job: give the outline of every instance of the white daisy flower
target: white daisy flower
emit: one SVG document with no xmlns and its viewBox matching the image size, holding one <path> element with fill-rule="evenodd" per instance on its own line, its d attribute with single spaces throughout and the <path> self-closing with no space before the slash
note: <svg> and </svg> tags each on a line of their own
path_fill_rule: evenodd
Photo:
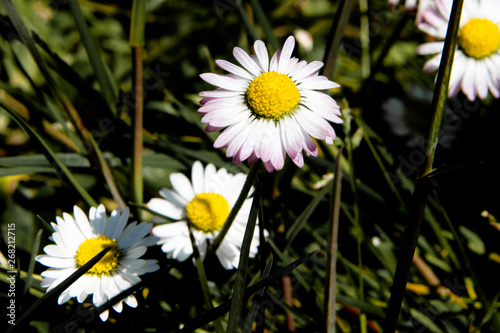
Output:
<svg viewBox="0 0 500 333">
<path fill-rule="evenodd" d="M 405 9 L 409 11 L 411 11 L 415 10 L 417 4 L 417 0 L 406 0 L 405 3 Z M 402 1 L 398 0 L 388 0 L 389 4 L 390 7 L 392 8 L 399 4 Z"/>
<path fill-rule="evenodd" d="M 36 256 L 37 261 L 50 268 L 41 273 L 43 280 L 40 286 L 48 287 L 47 293 L 62 282 L 106 247 L 112 247 L 101 260 L 63 292 L 58 299 L 58 304 L 62 304 L 75 296 L 80 304 L 90 295 L 93 294 L 93 304 L 98 307 L 121 292 L 140 282 L 139 276 L 159 269 L 156 260 L 147 260 L 139 259 L 146 251 L 147 247 L 155 244 L 157 240 L 155 236 L 147 236 L 152 227 L 151 223 L 144 222 L 139 224 L 133 222 L 127 225 L 129 214 L 128 207 L 122 212 L 118 209 L 114 210 L 108 219 L 103 204 L 96 208 L 92 207 L 89 213 L 89 219 L 78 206 L 74 206 L 74 217 L 66 213 L 62 213 L 62 218 L 56 217 L 57 223 L 50 223 L 55 231 L 50 238 L 56 244 L 48 245 L 44 248 L 45 255 Z M 131 307 L 137 307 L 137 300 L 131 295 L 124 299 L 125 303 Z M 121 312 L 123 307 L 122 300 L 113 306 L 115 312 Z M 107 320 L 109 312 L 105 311 L 99 315 L 103 322 Z"/>
<path fill-rule="evenodd" d="M 192 169 L 191 182 L 183 173 L 174 173 L 170 175 L 170 180 L 174 190 L 164 188 L 159 192 L 163 199 L 153 198 L 147 204 L 148 208 L 162 215 L 178 221 L 159 225 L 153 228 L 152 233 L 160 238 L 157 244 L 161 245 L 161 249 L 166 253 L 168 258 L 172 258 L 179 261 L 184 261 L 192 255 L 193 250 L 188 227 L 188 221 L 191 226 L 191 230 L 202 259 L 204 259 L 209 244 L 217 237 L 240 193 L 245 182 L 246 175 L 239 173 L 235 175 L 228 173 L 226 169 L 222 168 L 217 171 L 213 164 L 208 164 L 204 170 L 201 162 L 195 161 Z M 225 269 L 230 269 L 238 267 L 241 246 L 253 199 L 247 198 L 244 203 L 223 240 L 216 251 L 216 255 Z M 250 257 L 254 257 L 258 252 L 259 238 L 258 226 L 256 226 L 250 250 Z"/>
<path fill-rule="evenodd" d="M 500 2 L 496 0 L 466 0 L 463 5 L 457 48 L 455 54 L 449 86 L 449 94 L 452 98 L 461 89 L 471 102 L 478 96 L 482 99 L 486 98 L 489 90 L 495 98 L 500 98 Z M 428 2 L 426 7 L 422 8 L 421 19 L 417 23 L 418 28 L 430 35 L 442 40 L 445 38 L 453 0 L 437 0 Z M 417 50 L 417 54 L 438 54 L 426 62 L 424 66 L 424 71 L 429 72 L 437 71 L 439 67 L 444 41 L 423 44 Z"/>
<path fill-rule="evenodd" d="M 282 50 L 278 50 L 270 61 L 265 44 L 259 40 L 254 43 L 255 55 L 250 56 L 244 51 L 236 46 L 233 50 L 233 55 L 243 68 L 224 60 L 215 60 L 219 67 L 231 73 L 227 75 L 219 75 L 211 73 L 200 74 L 201 78 L 207 82 L 218 87 L 215 91 L 206 91 L 199 94 L 205 98 L 201 101 L 202 107 L 197 111 L 204 115 L 202 122 L 207 123 L 206 131 L 215 131 L 226 128 L 213 144 L 215 148 L 227 147 L 226 157 L 233 157 L 233 163 L 237 164 L 247 159 L 252 163 L 260 158 L 269 172 L 282 169 L 287 152 L 298 167 L 303 167 L 302 149 L 309 155 L 317 156 L 318 152 L 316 145 L 310 136 L 332 145 L 336 135 L 332 127 L 327 121 L 342 123 L 339 107 L 331 97 L 324 93 L 316 91 L 340 86 L 317 73 L 324 64 L 315 60 L 309 64 L 291 56 L 295 45 L 295 39 L 291 35 L 286 41 Z"/>
</svg>

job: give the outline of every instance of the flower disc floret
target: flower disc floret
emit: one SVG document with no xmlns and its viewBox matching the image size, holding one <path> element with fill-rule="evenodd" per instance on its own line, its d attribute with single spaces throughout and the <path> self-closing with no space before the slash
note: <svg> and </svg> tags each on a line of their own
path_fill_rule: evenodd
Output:
<svg viewBox="0 0 500 333">
<path fill-rule="evenodd" d="M 204 192 L 196 195 L 186 206 L 186 215 L 191 224 L 197 229 L 206 232 L 210 232 L 218 230 L 222 227 L 228 216 L 230 211 L 230 207 L 228 202 L 222 195 L 215 193 L 208 193 Z"/>
<path fill-rule="evenodd" d="M 287 75 L 276 72 L 265 72 L 253 80 L 246 91 L 246 100 L 248 105 L 256 116 L 271 119 L 278 119 L 289 114 L 295 110 L 300 100 L 300 94 L 296 85 Z"/>
<path fill-rule="evenodd" d="M 500 45 L 500 29 L 496 24 L 486 19 L 474 18 L 466 23 L 460 30 L 458 38 L 458 42 L 463 52 L 469 56 L 476 59 L 482 59 L 491 55 L 497 51 Z"/>
<path fill-rule="evenodd" d="M 86 274 L 99 276 L 104 275 L 109 275 L 116 271 L 117 269 L 121 253 L 121 251 L 116 241 L 100 234 L 97 238 L 88 239 L 79 246 L 75 259 L 78 267 L 81 267 L 107 247 L 111 247 L 111 248 L 98 263 L 93 266 Z"/>
</svg>

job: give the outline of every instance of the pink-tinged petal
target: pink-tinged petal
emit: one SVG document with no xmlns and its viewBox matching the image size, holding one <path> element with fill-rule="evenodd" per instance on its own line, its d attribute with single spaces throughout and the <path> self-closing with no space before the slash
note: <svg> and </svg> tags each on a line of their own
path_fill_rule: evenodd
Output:
<svg viewBox="0 0 500 333">
<path fill-rule="evenodd" d="M 228 90 L 243 92 L 245 91 L 248 85 L 248 81 L 237 80 L 228 76 L 221 75 L 210 73 L 204 73 L 199 76 L 206 82 L 218 87 Z"/>
<path fill-rule="evenodd" d="M 259 66 L 260 64 L 261 70 L 266 73 L 269 69 L 269 57 L 267 49 L 265 45 L 262 41 L 258 40 L 254 43 L 254 48 L 258 61 Z"/>
<path fill-rule="evenodd" d="M 247 71 L 238 66 L 233 64 L 233 63 L 223 60 L 215 60 L 215 61 L 219 67 L 229 72 L 246 79 L 250 80 L 250 81 L 254 79 L 254 77 Z"/>
<path fill-rule="evenodd" d="M 205 129 L 206 132 L 215 132 L 223 129 L 225 127 L 219 127 L 215 126 L 207 125 Z"/>
<path fill-rule="evenodd" d="M 317 147 L 315 143 L 307 132 L 302 128 L 300 128 L 302 135 L 302 140 L 303 148 L 307 155 L 310 156 L 318 156 L 318 151 Z"/>
<path fill-rule="evenodd" d="M 242 95 L 239 95 L 226 98 L 220 98 L 214 99 L 206 103 L 198 109 L 198 112 L 202 114 L 208 113 L 221 108 L 227 108 L 234 109 L 235 107 L 240 108 L 246 108 L 246 105 L 244 101 L 244 97 Z"/>
<path fill-rule="evenodd" d="M 258 65 L 257 64 L 245 51 L 238 47 L 233 48 L 233 54 L 234 56 L 241 65 L 248 71 L 256 77 L 260 75 L 261 71 Z"/>
<path fill-rule="evenodd" d="M 282 50 L 278 64 L 278 72 L 283 73 L 289 61 L 293 51 L 295 44 L 295 40 L 293 36 L 289 36 L 285 42 L 285 43 Z"/>
<path fill-rule="evenodd" d="M 243 130 L 243 131 L 236 135 L 234 139 L 229 143 L 227 148 L 226 155 L 227 157 L 231 157 L 235 155 L 240 149 L 245 142 L 251 135 L 253 128 L 252 126 L 246 126 Z"/>
<path fill-rule="evenodd" d="M 250 116 L 249 112 L 245 108 L 240 110 L 235 110 L 233 107 L 233 110 L 227 109 L 219 109 L 209 113 L 204 116 L 201 120 L 202 123 L 208 123 L 213 126 L 220 127 L 226 127 L 238 122 L 243 121 Z"/>
<path fill-rule="evenodd" d="M 190 201 L 194 198 L 195 194 L 192 186 L 190 181 L 184 174 L 180 173 L 174 173 L 170 175 L 170 181 L 174 190 L 178 193 L 185 199 L 188 201 Z"/>
<path fill-rule="evenodd" d="M 225 90 L 221 89 L 215 89 L 217 90 L 209 91 L 204 91 L 199 93 L 199 95 L 203 97 L 218 98 L 225 98 L 237 96 L 242 94 L 242 92 L 240 91 Z"/>
<path fill-rule="evenodd" d="M 416 53 L 422 55 L 432 54 L 441 53 L 443 49 L 444 45 L 444 42 L 429 42 L 431 43 L 426 43 L 421 45 L 416 49 Z"/>
<path fill-rule="evenodd" d="M 270 160 L 276 170 L 280 170 L 283 168 L 286 155 L 286 154 L 285 150 L 281 141 L 281 136 L 280 129 L 278 126 L 277 131 L 277 138 L 271 142 L 272 150 L 272 155 L 271 160 Z"/>
<path fill-rule="evenodd" d="M 274 167 L 272 163 L 269 161 L 265 162 L 263 162 L 263 164 L 266 170 L 270 173 L 272 173 L 274 171 Z"/>
<path fill-rule="evenodd" d="M 182 220 L 185 216 L 184 210 L 184 206 L 180 206 L 165 200 L 157 198 L 153 198 L 147 203 L 147 207 L 151 210 L 175 220 Z"/>
<path fill-rule="evenodd" d="M 214 147 L 217 148 L 222 148 L 228 145 L 230 141 L 234 139 L 237 134 L 240 133 L 247 124 L 247 123 L 242 121 L 242 122 L 234 124 L 225 129 L 219 136 L 214 143 Z"/>
<path fill-rule="evenodd" d="M 437 8 L 439 12 L 443 18 L 448 19 L 451 13 L 452 1 L 444 0 L 436 0 L 435 3 Z"/>
</svg>

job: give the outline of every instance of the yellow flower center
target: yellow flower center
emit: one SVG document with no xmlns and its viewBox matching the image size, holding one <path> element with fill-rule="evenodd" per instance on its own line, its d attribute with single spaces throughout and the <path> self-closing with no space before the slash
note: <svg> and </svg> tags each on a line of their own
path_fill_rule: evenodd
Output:
<svg viewBox="0 0 500 333">
<path fill-rule="evenodd" d="M 215 193 L 208 193 L 204 192 L 196 195 L 186 206 L 186 215 L 190 222 L 196 228 L 205 232 L 211 232 L 221 228 L 229 215 L 230 209 L 228 202 L 223 196 Z"/>
<path fill-rule="evenodd" d="M 88 239 L 79 246 L 76 256 L 77 267 L 81 267 L 90 260 L 107 247 L 111 247 L 111 248 L 99 262 L 92 267 L 86 274 L 99 276 L 104 275 L 108 275 L 117 270 L 118 265 L 121 253 L 121 251 L 116 241 L 100 234 L 97 238 Z"/>
<path fill-rule="evenodd" d="M 492 54 L 497 51 L 500 45 L 500 30 L 498 26 L 489 20 L 485 19 L 474 18 L 467 22 L 460 30 L 458 40 L 459 45 L 465 54 L 470 57 L 477 59 L 481 59 L 491 55 Z"/>
<path fill-rule="evenodd" d="M 246 99 L 250 108 L 256 116 L 276 120 L 294 111 L 300 100 L 300 94 L 296 85 L 287 75 L 276 72 L 265 72 L 253 80 L 247 89 L 246 94 Z"/>
</svg>

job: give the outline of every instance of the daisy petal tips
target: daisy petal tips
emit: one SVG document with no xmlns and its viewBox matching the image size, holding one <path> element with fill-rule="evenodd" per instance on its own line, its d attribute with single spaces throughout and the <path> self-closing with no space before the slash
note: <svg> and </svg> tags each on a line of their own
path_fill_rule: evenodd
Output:
<svg viewBox="0 0 500 333">
<path fill-rule="evenodd" d="M 204 115 L 201 121 L 207 124 L 206 131 L 215 131 L 224 129 L 214 144 L 215 149 L 227 147 L 226 156 L 233 158 L 233 163 L 237 164 L 248 159 L 251 164 L 260 158 L 269 172 L 282 169 L 287 154 L 298 167 L 304 166 L 302 151 L 309 155 L 317 156 L 317 148 L 311 137 L 332 144 L 336 134 L 329 122 L 342 123 L 340 109 L 335 100 L 325 93 L 317 91 L 339 87 L 339 85 L 318 74 L 318 70 L 324 65 L 320 61 L 315 61 L 308 64 L 291 56 L 295 45 L 295 38 L 291 35 L 286 41 L 282 50 L 278 50 L 270 60 L 264 43 L 259 40 L 254 43 L 255 54 L 251 56 L 236 46 L 233 53 L 241 67 L 224 60 L 216 60 L 217 65 L 231 74 L 223 75 L 207 73 L 199 75 L 203 80 L 218 88 L 213 91 L 204 91 L 199 94 L 205 98 L 201 101 L 201 108 L 197 111 Z"/>
<path fill-rule="evenodd" d="M 138 224 L 134 222 L 127 225 L 129 214 L 128 207 L 122 212 L 117 208 L 108 219 L 103 204 L 95 208 L 91 208 L 88 217 L 78 206 L 74 206 L 74 217 L 66 213 L 56 219 L 58 223 L 51 223 L 55 231 L 50 239 L 56 244 L 48 245 L 43 249 L 46 254 L 37 256 L 36 261 L 50 268 L 41 273 L 43 280 L 40 286 L 47 287 L 47 293 L 58 285 L 100 252 L 107 247 L 111 248 L 101 260 L 59 295 L 58 303 L 63 304 L 71 298 L 76 297 L 79 303 L 84 302 L 88 295 L 92 295 L 93 304 L 98 307 L 110 299 L 141 281 L 139 276 L 159 269 L 156 260 L 149 260 L 139 259 L 146 251 L 147 247 L 155 244 L 157 238 L 149 235 L 152 224 L 144 222 Z M 124 302 L 131 307 L 137 307 L 137 300 L 131 295 L 113 306 L 116 312 L 121 312 Z M 106 321 L 110 312 L 106 310 L 100 314 L 101 320 Z"/>
</svg>

